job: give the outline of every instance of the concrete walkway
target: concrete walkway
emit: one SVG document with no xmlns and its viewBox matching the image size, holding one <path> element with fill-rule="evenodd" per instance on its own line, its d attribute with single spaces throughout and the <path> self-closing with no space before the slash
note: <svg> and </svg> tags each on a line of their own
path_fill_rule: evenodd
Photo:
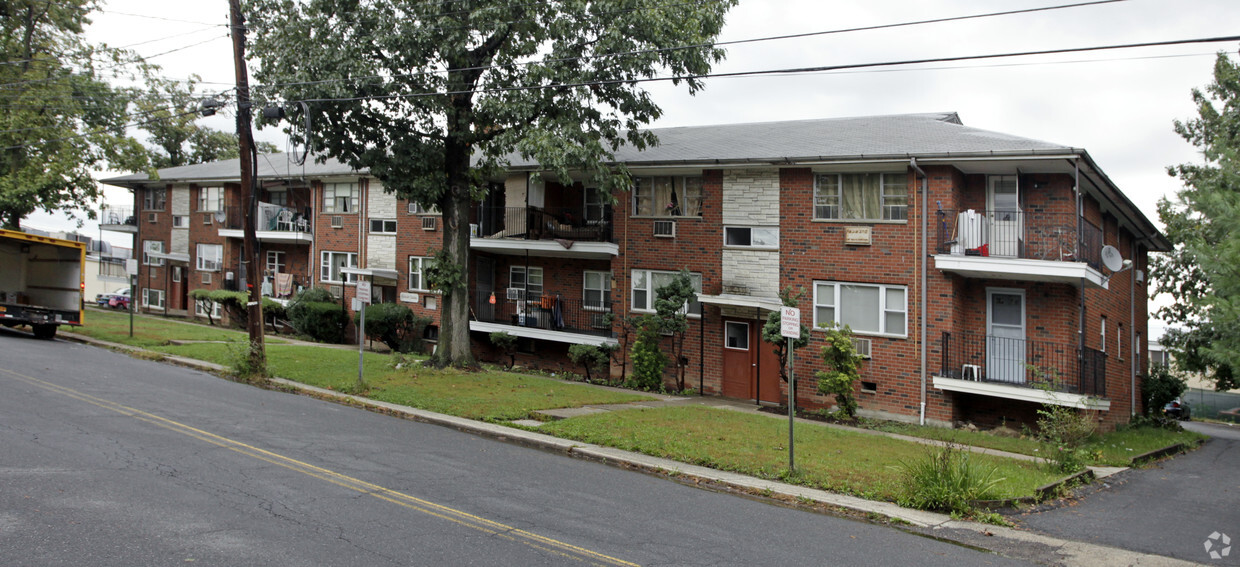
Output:
<svg viewBox="0 0 1240 567">
<path fill-rule="evenodd" d="M 408 419 L 445 426 L 469 433 L 659 475 L 666 475 L 678 481 L 721 488 L 793 502 L 810 503 L 836 509 L 846 514 L 871 519 L 887 518 L 911 531 L 962 544 L 991 550 L 1004 555 L 1044 564 L 1092 566 L 1122 565 L 1163 566 L 1196 565 L 1191 562 L 1092 543 L 1085 543 L 1027 531 L 953 519 L 947 515 L 900 507 L 893 503 L 877 501 L 723 471 L 596 445 L 563 439 L 520 429 L 462 418 L 341 393 L 275 377 L 272 382 L 279 387 L 307 395 L 377 410 Z M 752 405 L 729 400 L 660 396 L 657 401 L 640 403 L 648 406 L 694 403 L 743 411 L 758 412 Z M 72 333 L 62 333 L 63 338 L 92 345 L 132 352 L 148 352 L 141 348 L 102 341 Z M 168 362 L 213 373 L 226 370 L 223 366 L 193 359 L 163 355 Z M 842 426 L 805 421 L 813 424 L 834 427 Z M 615 411 L 615 406 L 596 411 Z M 868 432 L 877 435 L 892 435 L 881 432 Z"/>
</svg>

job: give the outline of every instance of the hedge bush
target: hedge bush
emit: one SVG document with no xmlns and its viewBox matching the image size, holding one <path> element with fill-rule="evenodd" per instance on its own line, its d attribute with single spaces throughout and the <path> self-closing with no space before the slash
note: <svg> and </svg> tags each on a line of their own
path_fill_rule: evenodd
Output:
<svg viewBox="0 0 1240 567">
<path fill-rule="evenodd" d="M 215 303 L 219 304 L 234 325 L 245 327 L 248 319 L 248 313 L 246 307 L 249 299 L 247 293 L 239 291 L 213 290 L 208 293 L 208 298 Z"/>
<path fill-rule="evenodd" d="M 348 321 L 346 312 L 327 289 L 311 288 L 302 291 L 293 298 L 286 309 L 289 324 L 299 333 L 321 342 L 336 343 L 345 343 L 345 329 Z"/>
<path fill-rule="evenodd" d="M 431 323 L 431 319 L 415 315 L 409 307 L 395 303 L 369 304 L 365 309 L 366 320 L 365 331 L 368 338 L 382 342 L 394 352 L 407 353 L 421 350 L 423 330 Z M 360 312 L 354 315 L 354 323 L 360 325 Z"/>
</svg>

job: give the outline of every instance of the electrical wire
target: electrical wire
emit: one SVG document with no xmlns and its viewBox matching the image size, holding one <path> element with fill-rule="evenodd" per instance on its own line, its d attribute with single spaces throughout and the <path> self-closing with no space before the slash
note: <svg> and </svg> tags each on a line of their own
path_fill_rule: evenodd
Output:
<svg viewBox="0 0 1240 567">
<path fill-rule="evenodd" d="M 93 131 L 62 137 L 9 146 L 2 148 L 3 151 L 16 150 L 42 144 L 76 139 L 104 133 L 112 129 L 110 128 L 101 128 Z M 194 110 L 165 117 L 144 121 L 128 123 L 121 126 L 119 128 L 127 129 L 156 123 L 161 121 L 173 119 L 193 114 L 197 114 L 198 110 Z"/>
</svg>

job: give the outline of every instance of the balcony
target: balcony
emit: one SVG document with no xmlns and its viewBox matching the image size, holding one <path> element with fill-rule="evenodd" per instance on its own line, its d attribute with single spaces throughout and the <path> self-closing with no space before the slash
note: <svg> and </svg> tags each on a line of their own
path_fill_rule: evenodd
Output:
<svg viewBox="0 0 1240 567">
<path fill-rule="evenodd" d="M 129 275 L 126 269 L 125 259 L 121 258 L 102 258 L 98 263 L 98 278 L 103 279 L 122 281 L 128 281 Z"/>
<path fill-rule="evenodd" d="M 957 273 L 966 277 L 1063 283 L 1074 285 L 1086 284 L 1105 289 L 1108 281 L 1101 272 L 1102 231 L 1071 213 L 1049 213 L 1033 211 L 993 211 L 968 209 L 964 211 L 938 211 L 936 217 L 936 235 L 935 266 L 942 271 Z"/>
<path fill-rule="evenodd" d="M 100 211 L 99 221 L 100 225 L 100 229 L 118 232 L 123 232 L 133 234 L 137 232 L 137 219 L 133 209 L 126 207 L 119 207 L 103 206 Z"/>
<path fill-rule="evenodd" d="M 1078 349 L 1077 345 L 967 333 L 943 332 L 940 341 L 941 367 L 934 377 L 934 387 L 944 390 L 1005 398 L 1040 403 L 1108 411 L 1110 402 L 1104 398 L 1106 394 L 1106 354 L 1091 348 Z"/>
<path fill-rule="evenodd" d="M 260 202 L 256 233 L 259 242 L 282 243 L 301 243 L 308 244 L 313 242 L 313 228 L 310 222 L 310 209 L 299 211 L 273 204 Z M 224 219 L 218 232 L 222 236 L 232 238 L 242 238 L 244 234 L 244 217 L 242 207 L 232 206 L 225 209 Z"/>
<path fill-rule="evenodd" d="M 617 344 L 608 315 L 612 314 L 613 302 L 606 300 L 585 305 L 581 299 L 570 299 L 559 296 L 544 296 L 527 299 L 508 299 L 508 290 L 501 289 L 493 293 L 473 292 L 471 331 L 487 332 L 504 331 L 516 336 L 548 340 L 572 344 L 613 345 Z M 514 296 L 522 296 L 521 290 L 514 290 Z"/>
<path fill-rule="evenodd" d="M 609 260 L 620 252 L 614 240 L 612 210 L 609 205 L 595 210 L 594 218 L 587 218 L 582 207 L 566 208 L 519 207 L 479 207 L 475 231 L 472 226 L 471 249 L 499 254 L 516 255 L 532 254 L 536 256 Z"/>
</svg>

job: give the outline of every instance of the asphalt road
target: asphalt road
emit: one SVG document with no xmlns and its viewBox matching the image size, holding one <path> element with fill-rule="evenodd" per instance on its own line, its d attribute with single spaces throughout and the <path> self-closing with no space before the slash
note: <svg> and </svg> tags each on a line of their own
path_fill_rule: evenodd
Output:
<svg viewBox="0 0 1240 567">
<path fill-rule="evenodd" d="M 1224 545 L 1220 536 L 1211 542 L 1211 549 L 1220 555 L 1212 559 L 1204 544 L 1216 532 L 1232 538 L 1240 537 L 1240 433 L 1240 428 L 1186 421 L 1183 426 L 1213 437 L 1198 450 L 1152 465 L 1146 469 L 1126 472 L 1109 479 L 1106 486 L 1082 499 L 1058 508 L 1018 517 L 1025 527 L 1064 538 L 1101 544 L 1213 565 L 1240 565 L 1240 540 L 1232 541 L 1236 546 L 1223 556 Z"/>
<path fill-rule="evenodd" d="M 1020 562 L 886 527 L 798 510 L 687 486 L 664 479 L 290 394 L 256 389 L 201 373 L 63 341 L 41 341 L 0 329 L 0 544 L 0 564 L 9 565 L 421 565 L 544 565 L 549 564 L 660 565 L 1012 565 Z"/>
</svg>

